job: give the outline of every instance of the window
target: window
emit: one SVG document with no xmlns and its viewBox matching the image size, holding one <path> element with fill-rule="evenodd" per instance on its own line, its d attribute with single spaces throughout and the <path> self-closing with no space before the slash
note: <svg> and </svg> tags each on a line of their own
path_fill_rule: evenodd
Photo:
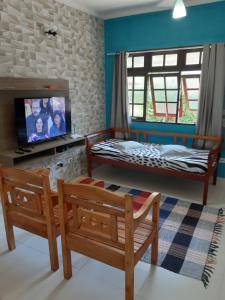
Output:
<svg viewBox="0 0 225 300">
<path fill-rule="evenodd" d="M 130 115 L 132 115 L 134 117 L 143 118 L 144 116 L 144 103 L 145 83 L 145 77 L 143 76 L 134 76 L 132 77 L 128 77 L 128 95 L 129 99 Z"/>
<path fill-rule="evenodd" d="M 127 63 L 128 69 L 128 90 L 130 114 L 134 120 L 153 122 L 164 122 L 171 123 L 192 124 L 196 123 L 198 111 L 198 105 L 200 84 L 201 68 L 203 52 L 201 47 L 194 48 L 160 51 L 139 53 L 137 54 L 133 53 L 129 55 Z"/>
</svg>

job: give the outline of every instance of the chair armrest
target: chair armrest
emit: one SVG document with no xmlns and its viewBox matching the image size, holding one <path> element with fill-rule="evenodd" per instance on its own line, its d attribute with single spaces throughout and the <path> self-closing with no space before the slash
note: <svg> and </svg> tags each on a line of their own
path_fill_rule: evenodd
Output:
<svg viewBox="0 0 225 300">
<path fill-rule="evenodd" d="M 138 227 L 139 223 L 148 215 L 150 209 L 153 207 L 153 223 L 158 222 L 159 208 L 159 204 L 161 196 L 161 194 L 159 193 L 154 192 L 149 196 L 141 208 L 135 213 L 134 214 L 134 230 Z"/>
</svg>

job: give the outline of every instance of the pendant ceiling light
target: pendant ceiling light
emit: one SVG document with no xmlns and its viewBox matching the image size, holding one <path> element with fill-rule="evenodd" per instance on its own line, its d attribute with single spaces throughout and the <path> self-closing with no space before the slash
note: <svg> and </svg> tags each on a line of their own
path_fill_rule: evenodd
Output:
<svg viewBox="0 0 225 300">
<path fill-rule="evenodd" d="M 175 5 L 173 10 L 173 14 L 172 16 L 174 19 L 181 18 L 186 16 L 186 10 L 183 0 L 176 0 Z"/>
</svg>

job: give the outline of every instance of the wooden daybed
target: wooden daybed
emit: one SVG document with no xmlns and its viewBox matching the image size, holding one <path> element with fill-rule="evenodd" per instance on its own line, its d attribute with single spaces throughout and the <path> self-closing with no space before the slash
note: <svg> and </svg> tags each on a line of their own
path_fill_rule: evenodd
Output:
<svg viewBox="0 0 225 300">
<path fill-rule="evenodd" d="M 105 164 L 109 164 L 117 166 L 138 169 L 149 171 L 161 174 L 186 178 L 193 180 L 202 181 L 204 185 L 203 196 L 203 205 L 207 204 L 208 187 L 210 178 L 213 175 L 213 185 L 216 185 L 217 175 L 217 171 L 221 148 L 222 138 L 215 136 L 205 136 L 186 134 L 162 132 L 150 132 L 138 130 L 110 129 L 99 131 L 86 136 L 86 145 L 88 168 L 88 176 L 92 177 L 92 172 L 93 162 Z M 126 139 L 136 141 L 147 143 L 168 144 L 176 144 L 185 145 L 191 149 L 194 140 L 203 140 L 208 142 L 212 142 L 213 145 L 207 154 L 204 171 L 200 173 L 191 171 L 170 169 L 158 166 L 149 166 L 122 160 L 112 156 L 105 155 L 98 155 L 98 153 L 93 153 L 93 147 L 97 147 L 106 141 L 113 139 L 119 134 L 122 135 L 126 134 Z M 162 142 L 164 138 L 166 142 Z M 159 141 L 154 141 L 158 139 Z"/>
</svg>

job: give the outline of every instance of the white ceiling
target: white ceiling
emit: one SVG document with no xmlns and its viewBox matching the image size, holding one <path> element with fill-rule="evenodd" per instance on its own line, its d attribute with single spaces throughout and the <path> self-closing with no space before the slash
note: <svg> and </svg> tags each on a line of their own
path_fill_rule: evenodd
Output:
<svg viewBox="0 0 225 300">
<path fill-rule="evenodd" d="M 108 19 L 118 17 L 125 16 L 142 13 L 156 11 L 171 9 L 174 6 L 175 0 L 57 0 L 57 1 L 79 9 L 92 15 L 94 15 L 104 19 Z M 197 5 L 207 3 L 219 2 L 224 0 L 184 0 L 185 6 Z"/>
</svg>

